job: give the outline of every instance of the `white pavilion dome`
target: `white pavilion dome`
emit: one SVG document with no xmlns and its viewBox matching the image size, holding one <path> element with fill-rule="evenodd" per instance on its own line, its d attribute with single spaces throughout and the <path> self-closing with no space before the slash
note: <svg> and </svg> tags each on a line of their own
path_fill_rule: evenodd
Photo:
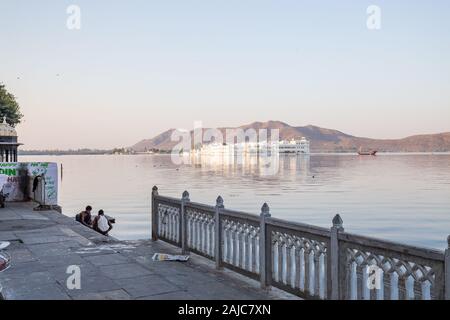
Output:
<svg viewBox="0 0 450 320">
<path fill-rule="evenodd" d="M 6 117 L 4 117 L 2 123 L 0 123 L 0 136 L 4 136 L 17 137 L 17 133 L 15 129 L 10 125 L 6 122 Z"/>
</svg>

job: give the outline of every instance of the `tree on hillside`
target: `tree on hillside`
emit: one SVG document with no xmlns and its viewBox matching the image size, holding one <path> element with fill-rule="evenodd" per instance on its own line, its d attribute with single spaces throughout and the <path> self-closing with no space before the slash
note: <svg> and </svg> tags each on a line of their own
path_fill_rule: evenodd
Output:
<svg viewBox="0 0 450 320">
<path fill-rule="evenodd" d="M 23 116 L 20 112 L 20 108 L 18 103 L 16 100 L 15 96 L 7 91 L 5 86 L 0 82 L 0 116 L 2 120 L 5 115 L 6 117 L 7 123 L 11 125 L 11 126 L 15 126 L 16 124 L 20 123 Z"/>
</svg>

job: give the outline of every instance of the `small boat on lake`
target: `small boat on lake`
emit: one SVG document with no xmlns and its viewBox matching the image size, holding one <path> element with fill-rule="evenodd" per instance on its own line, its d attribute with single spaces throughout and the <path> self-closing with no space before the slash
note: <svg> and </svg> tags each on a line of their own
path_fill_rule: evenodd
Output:
<svg viewBox="0 0 450 320">
<path fill-rule="evenodd" d="M 362 151 L 362 150 L 361 146 L 358 152 L 359 155 L 362 156 L 374 156 L 378 153 L 377 152 L 376 150 L 366 151 Z"/>
</svg>

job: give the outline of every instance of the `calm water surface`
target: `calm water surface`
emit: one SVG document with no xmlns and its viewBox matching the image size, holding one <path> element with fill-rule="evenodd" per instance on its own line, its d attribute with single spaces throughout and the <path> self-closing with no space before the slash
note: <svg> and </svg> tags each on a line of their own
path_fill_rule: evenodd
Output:
<svg viewBox="0 0 450 320">
<path fill-rule="evenodd" d="M 432 155 L 381 155 L 375 157 L 362 157 L 351 155 L 332 155 L 286 156 L 280 159 L 281 169 L 276 176 L 260 176 L 257 162 L 252 160 L 244 165 L 235 165 L 210 159 L 190 165 L 175 166 L 168 155 L 30 156 L 22 156 L 20 161 L 53 161 L 63 165 L 63 175 L 59 190 L 59 201 L 66 215 L 73 216 L 89 204 L 93 206 L 95 211 L 101 208 L 118 220 L 111 235 L 122 239 L 150 238 L 150 198 L 152 185 L 157 185 L 162 195 L 180 197 L 183 190 L 188 190 L 192 201 L 214 204 L 218 194 L 222 195 L 226 207 L 258 214 L 261 206 L 265 201 L 270 205 L 272 216 L 289 220 L 329 227 L 334 214 L 341 213 L 346 231 L 412 244 L 443 249 L 446 245 L 446 239 L 450 232 L 450 154 Z"/>
</svg>

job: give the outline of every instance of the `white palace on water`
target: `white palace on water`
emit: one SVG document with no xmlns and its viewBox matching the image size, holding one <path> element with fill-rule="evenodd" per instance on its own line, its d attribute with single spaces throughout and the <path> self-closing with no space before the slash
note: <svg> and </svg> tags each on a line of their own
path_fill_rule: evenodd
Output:
<svg viewBox="0 0 450 320">
<path fill-rule="evenodd" d="M 215 143 L 205 144 L 199 149 L 194 152 L 207 155 L 230 154 L 235 154 L 239 153 L 246 154 L 254 154 L 266 152 L 276 152 L 284 154 L 310 154 L 310 143 L 304 136 L 300 139 L 283 140 L 275 142 L 269 142 L 265 141 L 261 142 L 246 142 L 231 144 L 223 144 Z"/>
</svg>

